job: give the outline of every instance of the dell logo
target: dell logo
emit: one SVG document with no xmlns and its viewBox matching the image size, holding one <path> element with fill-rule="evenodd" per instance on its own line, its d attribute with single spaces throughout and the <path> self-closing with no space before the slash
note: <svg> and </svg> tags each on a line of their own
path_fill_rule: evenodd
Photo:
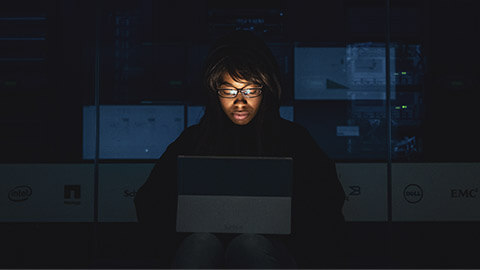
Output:
<svg viewBox="0 0 480 270">
<path fill-rule="evenodd" d="M 407 186 L 406 186 L 403 193 L 405 200 L 410 203 L 417 203 L 421 201 L 423 197 L 423 191 L 421 187 L 419 185 L 415 184 L 411 184 Z"/>
</svg>

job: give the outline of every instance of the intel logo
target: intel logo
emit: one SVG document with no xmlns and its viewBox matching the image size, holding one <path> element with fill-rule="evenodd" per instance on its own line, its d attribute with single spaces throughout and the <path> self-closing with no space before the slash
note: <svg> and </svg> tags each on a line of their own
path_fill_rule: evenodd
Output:
<svg viewBox="0 0 480 270">
<path fill-rule="evenodd" d="M 8 193 L 8 197 L 10 201 L 18 202 L 27 200 L 32 194 L 32 188 L 29 186 L 24 185 L 22 186 L 18 186 L 14 188 Z"/>
</svg>

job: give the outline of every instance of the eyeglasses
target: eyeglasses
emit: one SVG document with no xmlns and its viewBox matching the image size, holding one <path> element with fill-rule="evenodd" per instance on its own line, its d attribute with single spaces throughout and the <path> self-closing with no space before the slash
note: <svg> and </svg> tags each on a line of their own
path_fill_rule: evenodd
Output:
<svg viewBox="0 0 480 270">
<path fill-rule="evenodd" d="M 247 98 L 251 98 L 260 96 L 262 93 L 262 88 L 264 87 L 250 87 L 248 88 L 244 88 L 240 89 L 234 88 L 222 88 L 217 90 L 218 95 L 225 98 L 235 98 L 238 94 L 240 92 Z"/>
</svg>

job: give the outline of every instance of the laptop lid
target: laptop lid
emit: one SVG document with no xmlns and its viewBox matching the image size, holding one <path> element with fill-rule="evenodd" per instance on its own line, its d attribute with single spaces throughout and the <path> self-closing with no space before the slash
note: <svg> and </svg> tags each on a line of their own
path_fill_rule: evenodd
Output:
<svg viewBox="0 0 480 270">
<path fill-rule="evenodd" d="M 178 156 L 178 186 L 177 231 L 182 232 L 252 233 L 273 234 L 290 234 L 291 220 L 291 194 L 293 174 L 293 160 L 289 157 L 239 157 L 195 156 Z"/>
</svg>

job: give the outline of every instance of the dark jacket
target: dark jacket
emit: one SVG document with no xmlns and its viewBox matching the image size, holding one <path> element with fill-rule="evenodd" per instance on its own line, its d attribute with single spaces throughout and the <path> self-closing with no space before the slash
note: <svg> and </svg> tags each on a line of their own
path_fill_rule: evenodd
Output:
<svg viewBox="0 0 480 270">
<path fill-rule="evenodd" d="M 281 119 L 276 121 L 266 133 L 264 142 L 265 156 L 292 157 L 294 161 L 294 176 L 292 196 L 292 234 L 287 236 L 268 236 L 277 238 L 284 242 L 292 253 L 300 268 L 324 267 L 335 266 L 341 259 L 345 223 L 342 211 L 345 195 L 337 176 L 335 165 L 319 147 L 307 130 L 296 123 Z M 181 154 L 188 155 L 202 155 L 195 151 L 198 141 L 200 129 L 197 124 L 186 129 L 174 142 L 170 144 L 165 152 L 156 163 L 150 175 L 144 185 L 138 190 L 135 199 L 138 220 L 142 224 L 145 241 L 149 241 L 152 248 L 158 250 L 153 253 L 165 259 L 159 266 L 168 267 L 177 247 L 186 234 L 175 232 L 177 193 L 176 176 L 177 156 Z M 256 156 L 256 138 L 252 125 L 238 126 L 231 124 L 225 131 L 224 140 L 219 143 L 220 147 L 215 155 L 246 156 Z"/>
</svg>

